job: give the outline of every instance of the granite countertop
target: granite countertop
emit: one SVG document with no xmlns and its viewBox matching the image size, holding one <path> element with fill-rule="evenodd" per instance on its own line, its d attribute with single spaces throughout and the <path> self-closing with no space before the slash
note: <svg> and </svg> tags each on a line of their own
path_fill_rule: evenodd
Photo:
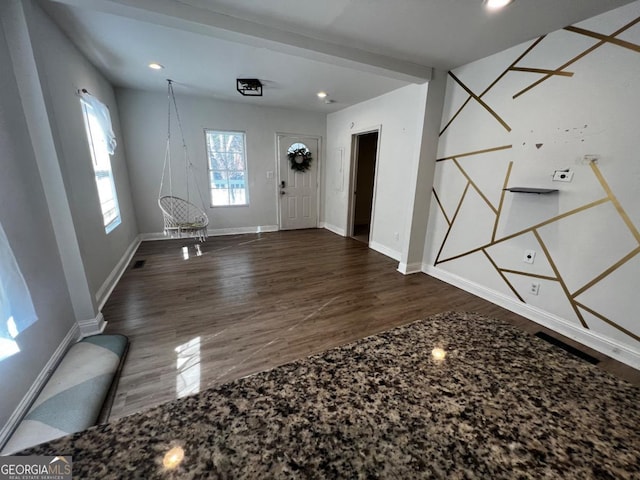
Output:
<svg viewBox="0 0 640 480">
<path fill-rule="evenodd" d="M 561 479 L 640 479 L 640 389 L 614 377 L 504 322 L 471 314 L 449 313 L 431 317 L 315 356 L 210 389 L 196 395 L 182 399 L 21 452 L 25 454 L 72 454 L 75 477 L 96 479 L 143 478 L 324 478 Z M 441 361 L 434 358 L 431 351 L 439 347 L 447 354 Z"/>
</svg>

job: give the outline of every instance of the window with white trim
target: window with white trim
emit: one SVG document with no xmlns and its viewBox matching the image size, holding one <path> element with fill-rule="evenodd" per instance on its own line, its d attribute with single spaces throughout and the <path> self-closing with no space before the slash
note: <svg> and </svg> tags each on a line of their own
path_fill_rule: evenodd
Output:
<svg viewBox="0 0 640 480">
<path fill-rule="evenodd" d="M 111 167 L 110 155 L 115 147 L 115 141 L 110 130 L 110 121 L 106 107 L 95 100 L 89 102 L 83 97 L 81 101 L 89 147 L 91 154 L 105 231 L 109 233 L 121 223 L 120 213 L 114 179 Z M 104 113 L 100 111 L 101 106 L 106 111 L 107 119 L 105 120 Z"/>
<path fill-rule="evenodd" d="M 247 180 L 246 149 L 246 140 L 244 132 L 205 130 L 210 187 L 211 206 L 241 206 L 249 204 L 249 196 Z"/>
</svg>

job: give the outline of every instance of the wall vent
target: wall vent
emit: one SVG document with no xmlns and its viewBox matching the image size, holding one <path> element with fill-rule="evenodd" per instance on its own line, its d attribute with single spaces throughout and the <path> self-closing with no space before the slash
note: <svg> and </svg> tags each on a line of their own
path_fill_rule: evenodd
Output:
<svg viewBox="0 0 640 480">
<path fill-rule="evenodd" d="M 594 365 L 598 364 L 600 360 L 572 346 L 567 344 L 560 340 L 544 332 L 540 331 L 534 335 L 564 350 L 573 355 Z"/>
</svg>

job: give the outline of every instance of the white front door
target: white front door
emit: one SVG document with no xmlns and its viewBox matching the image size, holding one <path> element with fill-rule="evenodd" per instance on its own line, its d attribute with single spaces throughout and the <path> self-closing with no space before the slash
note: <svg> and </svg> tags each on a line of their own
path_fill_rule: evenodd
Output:
<svg viewBox="0 0 640 480">
<path fill-rule="evenodd" d="M 278 135 L 279 178 L 278 189 L 279 196 L 280 230 L 317 228 L 318 182 L 318 165 L 319 157 L 318 138 L 311 137 L 284 135 Z M 311 158 L 308 168 L 303 171 L 293 168 L 288 154 L 295 151 L 305 151 Z M 299 169 L 304 165 L 305 161 L 302 155 L 297 155 L 295 161 Z"/>
</svg>

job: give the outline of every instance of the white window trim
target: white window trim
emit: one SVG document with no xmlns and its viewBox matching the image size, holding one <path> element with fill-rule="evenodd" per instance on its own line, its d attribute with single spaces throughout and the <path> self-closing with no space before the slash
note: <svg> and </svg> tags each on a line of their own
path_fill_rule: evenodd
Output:
<svg viewBox="0 0 640 480">
<path fill-rule="evenodd" d="M 96 169 L 97 165 L 96 141 L 100 141 L 93 136 L 103 134 L 104 148 L 109 157 L 114 151 L 110 148 L 115 146 L 115 137 L 111 142 L 112 134 L 110 127 L 108 131 L 98 132 L 93 132 L 89 122 L 89 109 L 93 109 L 91 113 L 96 119 L 102 128 L 103 128 L 99 115 L 92 103 L 88 102 L 85 98 L 81 98 L 81 103 L 87 138 L 87 141 L 92 159 L 92 163 L 94 170 L 94 174 L 103 223 L 106 235 L 110 233 L 121 224 L 121 216 L 118 198 L 113 171 L 110 158 L 108 158 L 108 169 L 99 170 L 102 172 L 107 172 L 112 193 L 112 199 L 114 203 L 115 217 L 105 224 L 107 218 L 102 210 L 104 202 L 100 195 L 98 172 Z M 93 99 L 94 103 L 99 101 Z"/>
<path fill-rule="evenodd" d="M 204 129 L 205 146 L 207 169 L 207 181 L 209 188 L 209 202 L 210 208 L 241 208 L 250 206 L 250 199 L 249 184 L 248 180 L 249 176 L 248 158 L 247 151 L 247 136 L 246 131 L 238 130 L 219 129 L 209 128 Z M 213 205 L 212 196 L 211 172 L 215 170 L 211 168 L 211 167 L 207 137 L 208 132 L 218 133 L 243 134 L 244 171 L 245 183 L 244 189 L 245 193 L 245 203 L 241 204 L 227 205 Z"/>
</svg>

